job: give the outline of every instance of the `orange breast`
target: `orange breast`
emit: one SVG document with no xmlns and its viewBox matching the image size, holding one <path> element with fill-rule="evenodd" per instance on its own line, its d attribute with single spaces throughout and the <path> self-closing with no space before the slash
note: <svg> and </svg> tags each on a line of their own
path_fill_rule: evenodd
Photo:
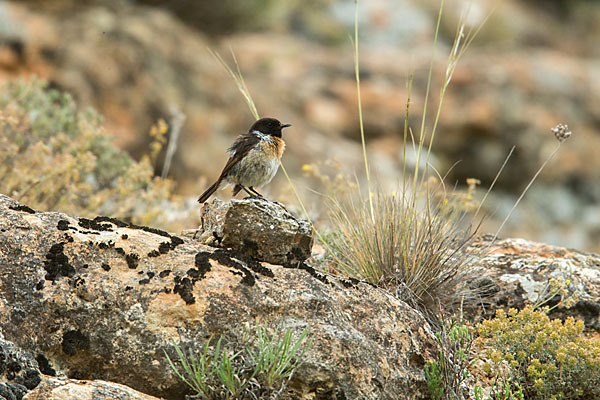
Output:
<svg viewBox="0 0 600 400">
<path fill-rule="evenodd" d="M 280 159 L 285 149 L 285 142 L 281 138 L 275 137 L 271 137 L 272 142 L 266 141 L 263 140 L 261 144 L 265 153 L 269 155 L 269 157 Z"/>
<path fill-rule="evenodd" d="M 273 137 L 273 138 L 277 144 L 277 157 L 280 158 L 281 158 L 283 153 L 285 149 L 285 143 L 282 139 L 277 137 Z"/>
</svg>

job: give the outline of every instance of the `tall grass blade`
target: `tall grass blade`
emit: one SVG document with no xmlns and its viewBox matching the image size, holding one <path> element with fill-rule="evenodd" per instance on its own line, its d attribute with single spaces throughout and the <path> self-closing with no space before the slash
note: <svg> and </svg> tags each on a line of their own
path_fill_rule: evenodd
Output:
<svg viewBox="0 0 600 400">
<path fill-rule="evenodd" d="M 361 140 L 363 155 L 368 194 L 369 198 L 369 203 L 371 214 L 371 219 L 374 220 L 374 214 L 372 197 L 371 184 L 368 161 L 367 156 L 365 134 L 364 129 L 360 83 L 359 58 L 358 33 L 358 0 L 355 0 L 354 38 L 354 48 L 355 58 L 354 62 L 355 66 L 355 75 L 357 94 L 357 99 Z"/>
</svg>

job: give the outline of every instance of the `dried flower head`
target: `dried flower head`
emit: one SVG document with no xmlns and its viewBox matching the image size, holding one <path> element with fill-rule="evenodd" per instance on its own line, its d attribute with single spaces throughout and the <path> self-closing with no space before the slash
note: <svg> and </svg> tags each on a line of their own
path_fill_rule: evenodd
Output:
<svg viewBox="0 0 600 400">
<path fill-rule="evenodd" d="M 563 142 L 567 139 L 572 135 L 572 132 L 568 130 L 568 126 L 565 124 L 566 125 L 560 124 L 559 124 L 554 128 L 553 127 L 552 131 L 559 142 Z"/>
</svg>

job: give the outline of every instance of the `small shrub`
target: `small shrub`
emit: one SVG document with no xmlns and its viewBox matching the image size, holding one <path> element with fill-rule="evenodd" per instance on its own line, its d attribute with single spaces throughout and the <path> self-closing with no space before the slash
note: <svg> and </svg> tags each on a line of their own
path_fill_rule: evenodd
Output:
<svg viewBox="0 0 600 400">
<path fill-rule="evenodd" d="M 292 330 L 288 328 L 281 339 L 278 331 L 272 335 L 268 335 L 265 329 L 259 326 L 256 331 L 256 340 L 253 345 L 256 347 L 247 346 L 246 351 L 252 362 L 257 367 L 257 376 L 267 388 L 273 388 L 277 387 L 278 383 L 290 378 L 295 370 L 301 365 L 303 357 L 311 345 L 311 340 L 303 344 L 308 334 L 308 330 L 303 331 L 296 342 L 293 341 Z"/>
<path fill-rule="evenodd" d="M 479 337 L 476 342 L 486 350 L 487 361 L 484 368 L 499 381 L 502 387 L 507 382 L 512 390 L 520 386 L 526 399 L 600 399 L 600 342 L 589 340 L 582 335 L 584 327 L 583 322 L 569 318 L 563 323 L 559 320 L 550 320 L 546 313 L 529 306 L 520 311 L 512 309 L 507 314 L 499 310 L 495 319 L 483 322 L 478 326 Z"/>
<path fill-rule="evenodd" d="M 305 355 L 313 342 L 308 338 L 308 330 L 304 330 L 296 340 L 293 339 L 292 329 L 288 329 L 282 336 L 278 330 L 272 335 L 268 335 L 263 327 L 258 326 L 256 330 L 256 338 L 247 342 L 244 349 L 234 352 L 222 346 L 221 337 L 211 351 L 210 339 L 205 344 L 201 352 L 195 352 L 191 350 L 186 355 L 174 341 L 173 345 L 181 367 L 177 367 L 165 351 L 169 364 L 179 378 L 192 389 L 203 399 L 233 399 L 260 398 L 277 393 L 282 393 L 294 372 L 302 363 Z"/>
<path fill-rule="evenodd" d="M 166 210 L 178 208 L 172 194 L 173 182 L 154 177 L 152 164 L 147 156 L 138 162 L 112 144 L 113 138 L 104 132 L 101 123 L 102 117 L 92 110 L 80 111 L 70 95 L 48 88 L 47 83 L 41 80 L 33 79 L 28 82 L 21 80 L 10 82 L 0 89 L 0 192 L 34 208 L 46 211 L 56 210 L 84 217 L 93 217 L 97 215 L 108 215 L 140 224 L 150 224 L 168 229 L 178 225 Z M 166 134 L 166 125 L 160 124 L 152 130 L 156 140 L 152 153 L 157 154 L 156 146 L 160 146 L 160 136 Z"/>
</svg>

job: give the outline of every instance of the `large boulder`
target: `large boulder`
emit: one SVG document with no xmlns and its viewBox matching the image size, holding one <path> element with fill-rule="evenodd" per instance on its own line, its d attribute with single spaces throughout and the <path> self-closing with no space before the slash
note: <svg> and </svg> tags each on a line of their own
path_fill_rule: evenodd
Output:
<svg viewBox="0 0 600 400">
<path fill-rule="evenodd" d="M 155 229 L 134 225 L 102 216 L 93 220 L 73 217 L 58 212 L 38 212 L 0 194 L 0 329 L 6 338 L 45 362 L 45 368 L 72 379 L 105 380 L 124 384 L 144 393 L 179 400 L 189 391 L 169 367 L 164 351 L 173 356 L 172 340 L 187 348 L 201 348 L 211 335 L 222 336 L 228 347 L 243 344 L 244 325 L 262 325 L 269 331 L 290 328 L 297 333 L 308 328 L 313 341 L 305 362 L 293 376 L 287 393 L 291 398 L 338 399 L 425 399 L 427 391 L 423 369 L 426 362 L 437 357 L 437 345 L 427 322 L 421 314 L 385 291 L 367 284 L 322 274 L 302 262 L 286 267 L 266 264 L 244 254 L 228 249 L 211 247 Z"/>
</svg>

